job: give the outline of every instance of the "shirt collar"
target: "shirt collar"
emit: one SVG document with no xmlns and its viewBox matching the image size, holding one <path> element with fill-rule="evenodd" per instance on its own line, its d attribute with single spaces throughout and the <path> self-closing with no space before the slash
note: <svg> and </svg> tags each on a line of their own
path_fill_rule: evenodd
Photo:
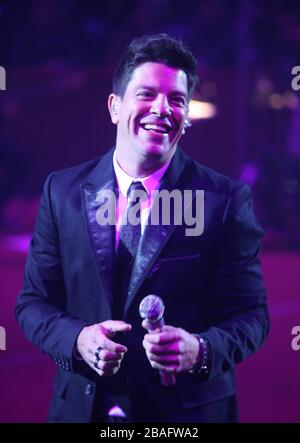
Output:
<svg viewBox="0 0 300 443">
<path fill-rule="evenodd" d="M 160 168 L 153 173 L 146 177 L 140 178 L 135 178 L 128 175 L 120 166 L 117 160 L 116 155 L 116 149 L 113 156 L 113 164 L 120 192 L 127 198 L 127 193 L 130 186 L 133 181 L 141 181 L 149 197 L 151 195 L 151 191 L 158 190 L 160 182 L 170 163 L 170 160 L 166 163 Z"/>
</svg>

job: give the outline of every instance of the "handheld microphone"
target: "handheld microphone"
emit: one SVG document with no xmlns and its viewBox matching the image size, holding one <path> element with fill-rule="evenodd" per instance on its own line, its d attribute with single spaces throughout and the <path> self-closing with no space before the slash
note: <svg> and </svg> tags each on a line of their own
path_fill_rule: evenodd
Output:
<svg viewBox="0 0 300 443">
<path fill-rule="evenodd" d="M 148 333 L 156 329 L 160 329 L 164 326 L 164 322 L 163 315 L 165 307 L 163 302 L 161 298 L 155 295 L 147 295 L 141 302 L 139 308 L 139 313 L 142 318 L 147 320 L 148 326 Z M 160 376 L 161 384 L 165 386 L 170 386 L 176 384 L 176 378 L 174 373 L 160 370 Z"/>
</svg>

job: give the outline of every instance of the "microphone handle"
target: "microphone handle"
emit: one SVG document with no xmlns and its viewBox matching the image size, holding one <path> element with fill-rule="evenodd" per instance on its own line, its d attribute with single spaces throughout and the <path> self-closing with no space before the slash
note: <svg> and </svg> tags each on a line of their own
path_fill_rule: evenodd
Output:
<svg viewBox="0 0 300 443">
<path fill-rule="evenodd" d="M 176 384 L 176 377 L 174 373 L 163 370 L 159 370 L 161 384 L 164 386 L 171 386 Z M 155 330 L 156 329 L 163 329 L 161 328 L 165 325 L 163 317 L 157 321 L 152 322 L 148 321 L 148 331 L 150 332 Z"/>
</svg>

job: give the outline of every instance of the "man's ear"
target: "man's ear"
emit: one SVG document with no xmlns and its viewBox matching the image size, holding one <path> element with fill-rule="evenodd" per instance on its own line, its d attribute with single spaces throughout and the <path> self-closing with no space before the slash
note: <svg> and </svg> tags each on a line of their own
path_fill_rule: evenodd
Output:
<svg viewBox="0 0 300 443">
<path fill-rule="evenodd" d="M 115 94 L 111 93 L 108 98 L 108 107 L 110 114 L 112 122 L 112 123 L 117 124 L 119 120 L 119 109 L 121 101 L 121 98 Z"/>
<path fill-rule="evenodd" d="M 185 118 L 183 127 L 182 131 L 182 135 L 184 135 L 186 133 L 186 129 L 191 126 L 191 123 L 188 117 L 189 109 L 188 107 L 186 114 L 186 118 Z"/>
</svg>

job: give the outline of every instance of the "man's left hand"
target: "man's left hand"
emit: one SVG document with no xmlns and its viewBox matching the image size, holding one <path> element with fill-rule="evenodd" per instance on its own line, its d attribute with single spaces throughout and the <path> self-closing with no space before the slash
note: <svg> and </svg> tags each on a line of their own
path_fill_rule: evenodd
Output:
<svg viewBox="0 0 300 443">
<path fill-rule="evenodd" d="M 145 348 L 147 356 L 152 367 L 159 370 L 171 371 L 176 373 L 191 370 L 196 363 L 199 351 L 199 343 L 196 337 L 183 329 L 165 325 L 162 329 L 153 331 L 150 333 L 144 335 L 143 346 Z M 142 326 L 147 330 L 147 321 L 143 320 Z"/>
</svg>

